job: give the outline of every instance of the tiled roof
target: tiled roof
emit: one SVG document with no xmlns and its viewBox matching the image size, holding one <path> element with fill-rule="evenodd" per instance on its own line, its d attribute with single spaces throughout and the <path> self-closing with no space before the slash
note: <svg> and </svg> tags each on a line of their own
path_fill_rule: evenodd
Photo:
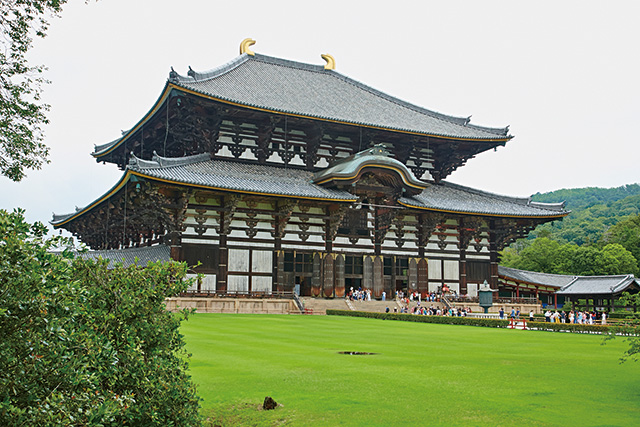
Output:
<svg viewBox="0 0 640 427">
<path fill-rule="evenodd" d="M 640 289 L 640 284 L 634 275 L 613 275 L 611 276 L 579 276 L 573 281 L 556 292 L 560 295 L 582 295 L 605 294 L 618 294 L 630 288 L 636 289 Z"/>
<path fill-rule="evenodd" d="M 560 295 L 584 295 L 607 294 L 617 294 L 626 290 L 630 287 L 637 289 L 640 287 L 638 280 L 632 275 L 589 276 L 580 276 L 553 274 L 534 272 L 499 266 L 498 273 L 501 278 L 559 288 L 556 293 Z"/>
<path fill-rule="evenodd" d="M 164 262 L 171 261 L 170 252 L 170 248 L 164 244 L 154 246 L 116 250 L 104 250 L 90 251 L 76 254 L 83 259 L 96 259 L 101 258 L 110 262 L 109 268 L 113 268 L 114 264 L 121 263 L 126 267 L 132 265 L 145 266 L 150 262 L 162 261 Z"/>
<path fill-rule="evenodd" d="M 54 215 L 51 223 L 55 226 L 82 214 L 103 201 L 107 196 L 119 190 L 126 182 L 128 173 L 157 180 L 196 187 L 216 189 L 231 192 L 344 202 L 353 202 L 357 200 L 356 196 L 346 191 L 322 186 L 314 183 L 314 174 L 306 170 L 215 159 L 211 159 L 209 154 L 199 154 L 192 156 L 170 159 L 154 155 L 151 161 L 132 157 L 123 178 L 102 197 L 86 207 L 64 215 Z M 445 182 L 437 184 L 420 181 L 426 187 L 419 195 L 399 198 L 400 204 L 410 207 L 435 211 L 469 214 L 518 217 L 531 218 L 561 217 L 567 214 L 563 204 L 534 204 L 527 198 L 514 198 L 481 191 Z"/>
<path fill-rule="evenodd" d="M 398 201 L 405 206 L 439 211 L 480 214 L 488 215 L 522 217 L 560 217 L 565 216 L 569 213 L 564 210 L 564 204 L 543 204 L 532 202 L 530 198 L 518 198 L 499 195 L 445 182 L 438 185 L 429 185 L 422 193 L 412 197 L 403 197 Z"/>
<path fill-rule="evenodd" d="M 577 276 L 542 273 L 522 270 L 502 266 L 498 266 L 498 272 L 499 276 L 505 279 L 511 279 L 517 282 L 524 282 L 559 288 L 565 286 L 574 280 Z"/>
<path fill-rule="evenodd" d="M 325 70 L 323 66 L 302 63 L 256 54 L 252 56 L 244 54 L 224 65 L 211 71 L 201 73 L 190 70 L 187 76 L 182 76 L 172 70 L 169 81 L 177 86 L 221 100 L 249 107 L 301 116 L 401 131 L 460 139 L 505 141 L 511 138 L 508 134 L 508 128 L 490 128 L 470 124 L 469 119 L 445 115 L 409 103 L 388 95 L 332 70 Z"/>
<path fill-rule="evenodd" d="M 268 195 L 344 201 L 355 201 L 357 197 L 345 191 L 326 188 L 312 183 L 313 172 L 297 169 L 220 160 L 211 160 L 208 154 L 202 154 L 179 159 L 165 159 L 159 156 L 154 156 L 153 161 L 142 160 L 132 157 L 128 169 L 141 175 L 162 180 L 192 185 L 246 193 L 256 193 Z"/>
</svg>

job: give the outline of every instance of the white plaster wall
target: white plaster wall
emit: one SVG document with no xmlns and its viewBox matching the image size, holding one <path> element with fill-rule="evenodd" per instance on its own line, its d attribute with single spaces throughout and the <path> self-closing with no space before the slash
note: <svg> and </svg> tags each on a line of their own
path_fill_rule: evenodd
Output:
<svg viewBox="0 0 640 427">
<path fill-rule="evenodd" d="M 252 290 L 257 291 L 271 293 L 272 285 L 272 277 L 252 276 Z"/>
<path fill-rule="evenodd" d="M 455 280 L 459 279 L 459 262 L 457 261 L 451 261 L 445 260 L 444 263 L 444 279 L 447 280 Z"/>
<path fill-rule="evenodd" d="M 476 283 L 468 283 L 467 286 L 467 292 L 470 297 L 477 297 L 478 295 L 478 291 L 477 293 L 478 288 L 478 284 Z"/>
<path fill-rule="evenodd" d="M 429 259 L 428 262 L 428 278 L 430 279 L 437 280 L 442 279 L 441 262 L 440 260 L 433 260 Z"/>
<path fill-rule="evenodd" d="M 249 251 L 245 249 L 229 249 L 228 258 L 229 259 L 228 266 L 228 271 L 249 272 Z"/>
<path fill-rule="evenodd" d="M 248 276 L 228 275 L 228 283 L 227 287 L 228 291 L 243 292 L 248 292 Z"/>
<path fill-rule="evenodd" d="M 272 272 L 272 260 L 273 256 L 271 251 L 258 251 L 254 250 L 252 254 L 252 265 L 251 272 L 263 272 L 268 273 Z"/>
</svg>

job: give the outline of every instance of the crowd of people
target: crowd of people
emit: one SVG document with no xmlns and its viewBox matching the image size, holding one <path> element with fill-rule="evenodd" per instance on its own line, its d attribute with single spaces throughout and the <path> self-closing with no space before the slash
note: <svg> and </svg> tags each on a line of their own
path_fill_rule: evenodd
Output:
<svg viewBox="0 0 640 427">
<path fill-rule="evenodd" d="M 409 313 L 417 315 L 444 316 L 463 317 L 472 312 L 471 307 L 464 307 L 460 308 L 454 307 L 448 309 L 443 307 L 431 305 L 430 307 L 423 306 L 419 303 L 412 308 L 407 304 L 402 304 L 401 308 L 396 307 L 392 308 L 394 313 Z M 388 306 L 386 310 L 387 313 L 392 312 Z"/>
<path fill-rule="evenodd" d="M 567 313 L 564 311 L 559 312 L 556 310 L 552 312 L 551 310 L 546 310 L 544 314 L 546 322 L 583 324 L 593 324 L 599 322 L 602 324 L 606 324 L 607 315 L 606 312 L 576 311 L 572 310 Z"/>
<path fill-rule="evenodd" d="M 352 286 L 346 296 L 346 298 L 352 301 L 371 301 L 371 290 L 369 289 L 365 289 L 359 288 L 355 290 Z"/>
<path fill-rule="evenodd" d="M 455 307 L 447 308 L 432 304 L 428 307 L 422 306 L 422 302 L 428 303 L 441 302 L 441 298 L 442 294 L 438 292 L 430 292 L 423 298 L 419 292 L 413 292 L 406 294 L 401 291 L 396 291 L 396 300 L 400 303 L 400 307 L 393 307 L 393 313 L 410 313 L 418 315 L 446 316 L 463 317 L 472 312 L 471 307 L 465 307 L 459 308 Z M 597 323 L 606 324 L 607 316 L 606 312 L 576 311 L 572 310 L 568 312 L 555 310 L 554 312 L 548 309 L 544 312 L 545 322 L 587 324 L 593 324 Z M 355 288 L 351 287 L 345 297 L 352 301 L 371 301 L 372 293 L 370 289 Z M 519 320 L 521 315 L 520 310 L 512 306 L 508 318 Z M 499 311 L 499 318 L 504 320 L 507 314 L 502 306 Z M 535 321 L 533 310 L 529 312 L 529 321 Z M 386 292 L 383 292 L 382 301 L 386 300 Z M 392 312 L 390 308 L 386 306 L 386 313 Z M 418 302 L 415 306 L 411 308 L 411 302 Z"/>
<path fill-rule="evenodd" d="M 567 313 L 563 310 L 559 312 L 558 310 L 551 311 L 549 308 L 544 312 L 545 322 L 565 323 L 584 324 L 594 324 L 598 322 L 602 324 L 606 324 L 607 316 L 606 312 L 576 311 L 572 310 Z M 520 310 L 513 307 L 512 308 L 508 318 L 519 320 L 520 318 Z M 501 307 L 499 311 L 499 319 L 505 319 L 505 312 L 504 307 Z M 532 309 L 529 314 L 529 321 L 535 321 L 534 313 Z"/>
</svg>

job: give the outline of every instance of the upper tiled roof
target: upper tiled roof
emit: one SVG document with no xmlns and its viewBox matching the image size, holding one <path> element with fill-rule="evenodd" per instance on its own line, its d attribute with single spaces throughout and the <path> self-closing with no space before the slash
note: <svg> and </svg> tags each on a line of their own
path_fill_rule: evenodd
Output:
<svg viewBox="0 0 640 427">
<path fill-rule="evenodd" d="M 564 210 L 564 203 L 554 204 L 543 204 L 532 202 L 530 198 L 518 198 L 498 195 L 442 181 L 440 185 L 430 185 L 421 193 L 412 197 L 403 197 L 398 201 L 405 206 L 431 210 L 440 211 L 516 217 L 562 217 L 570 213 Z"/>
<path fill-rule="evenodd" d="M 595 276 L 579 276 L 573 281 L 560 289 L 556 294 L 567 295 L 582 295 L 605 294 L 617 294 L 630 289 L 640 289 L 640 284 L 633 274 L 629 275 Z"/>
<path fill-rule="evenodd" d="M 149 262 L 164 261 L 164 262 L 171 261 L 170 252 L 170 248 L 166 244 L 146 247 L 121 249 L 122 250 L 101 250 L 78 253 L 77 256 L 86 259 L 97 259 L 101 258 L 109 261 L 109 267 L 112 268 L 117 263 L 122 263 L 125 268 L 135 264 L 142 267 L 146 266 Z"/>
<path fill-rule="evenodd" d="M 171 71 L 170 82 L 177 86 L 221 100 L 254 108 L 321 119 L 421 134 L 471 140 L 498 140 L 505 141 L 511 138 L 508 134 L 508 128 L 493 128 L 471 125 L 468 118 L 462 118 L 445 115 L 406 102 L 386 94 L 332 70 L 326 70 L 320 65 L 314 65 L 285 60 L 258 54 L 254 56 L 243 54 L 230 62 L 216 69 L 202 73 L 190 70 L 187 77 Z"/>
<path fill-rule="evenodd" d="M 498 266 L 498 272 L 499 276 L 507 279 L 511 279 L 515 281 L 524 282 L 559 288 L 565 286 L 574 280 L 577 276 L 567 275 L 551 274 L 521 270 L 502 266 Z"/>
</svg>

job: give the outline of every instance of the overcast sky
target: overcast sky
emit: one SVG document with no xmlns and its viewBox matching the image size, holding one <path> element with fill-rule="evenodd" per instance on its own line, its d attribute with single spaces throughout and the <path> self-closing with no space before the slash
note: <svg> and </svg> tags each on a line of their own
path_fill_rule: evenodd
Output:
<svg viewBox="0 0 640 427">
<path fill-rule="evenodd" d="M 258 53 L 313 64 L 325 64 L 319 54 L 328 53 L 336 58 L 336 71 L 419 106 L 455 116 L 472 116 L 472 123 L 492 127 L 508 126 L 515 137 L 503 148 L 481 154 L 447 178 L 451 182 L 505 195 L 523 196 L 560 189 L 592 186 L 611 187 L 640 182 L 640 148 L 637 125 L 640 121 L 640 1 L 379 1 L 355 2 L 326 0 L 312 1 L 106 0 L 87 4 L 80 0 L 70 0 L 60 18 L 53 19 L 48 37 L 37 42 L 30 57 L 33 63 L 47 64 L 50 83 L 45 89 L 44 100 L 51 105 L 45 142 L 51 149 L 51 163 L 17 184 L 0 177 L 0 208 L 25 207 L 29 221 L 50 221 L 52 212 L 60 214 L 85 206 L 106 192 L 122 174 L 113 164 L 98 164 L 90 155 L 94 145 L 111 141 L 140 120 L 159 96 L 172 66 L 185 76 L 189 66 L 198 71 L 214 68 L 236 58 L 241 40 L 249 36 L 258 42 L 251 48 Z"/>
</svg>

